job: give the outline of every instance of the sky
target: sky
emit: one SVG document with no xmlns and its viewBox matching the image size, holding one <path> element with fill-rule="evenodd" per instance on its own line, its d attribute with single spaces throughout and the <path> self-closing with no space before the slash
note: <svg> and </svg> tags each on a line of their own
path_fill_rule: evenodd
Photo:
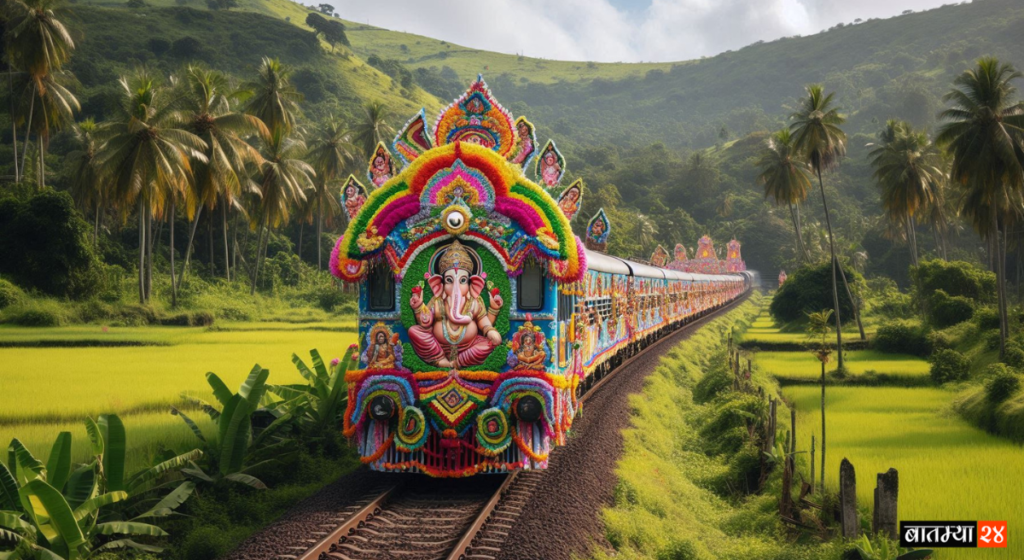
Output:
<svg viewBox="0 0 1024 560">
<path fill-rule="evenodd" d="M 325 0 L 332 3 L 344 19 L 445 40 L 464 46 L 505 53 L 560 60 L 590 60 L 603 62 L 678 61 L 710 56 L 761 40 L 770 41 L 779 37 L 813 34 L 840 23 L 849 24 L 858 19 L 891 17 L 909 9 L 916 11 L 934 8 L 954 0 Z"/>
</svg>

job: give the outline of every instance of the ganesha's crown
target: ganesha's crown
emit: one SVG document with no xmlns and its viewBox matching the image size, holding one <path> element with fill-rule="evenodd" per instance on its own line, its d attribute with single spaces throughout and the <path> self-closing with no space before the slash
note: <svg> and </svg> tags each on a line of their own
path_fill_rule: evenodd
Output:
<svg viewBox="0 0 1024 560">
<path fill-rule="evenodd" d="M 440 272 L 444 272 L 452 269 L 463 269 L 473 273 L 474 260 L 467 249 L 456 239 L 449 247 L 444 250 L 444 254 L 439 259 Z"/>
</svg>

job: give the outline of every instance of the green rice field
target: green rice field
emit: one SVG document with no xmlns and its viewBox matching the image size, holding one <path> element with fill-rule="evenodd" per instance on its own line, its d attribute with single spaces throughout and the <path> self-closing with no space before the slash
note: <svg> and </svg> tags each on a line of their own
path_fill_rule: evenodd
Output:
<svg viewBox="0 0 1024 560">
<path fill-rule="evenodd" d="M 928 377 L 930 365 L 927 361 L 915 356 L 896 354 L 887 354 L 871 350 L 859 350 L 844 353 L 845 365 L 852 381 L 856 382 L 857 377 L 871 372 L 899 379 L 924 379 Z M 797 382 L 817 382 L 820 378 L 821 366 L 817 357 L 808 352 L 759 352 L 754 359 L 759 366 L 782 381 Z M 834 372 L 837 368 L 837 362 L 834 357 L 826 366 L 828 372 Z"/>
<path fill-rule="evenodd" d="M 738 336 L 738 341 L 748 346 L 759 344 L 804 344 L 810 342 L 806 333 L 800 330 L 789 331 L 777 326 L 765 307 L 751 325 Z M 856 324 L 843 324 L 844 342 L 859 340 L 859 331 Z M 870 338 L 874 333 L 876 327 L 870 318 L 864 318 L 865 333 Z M 834 332 L 831 336 L 834 342 Z"/>
<path fill-rule="evenodd" d="M 214 371 L 230 386 L 238 386 L 256 362 L 271 370 L 270 383 L 291 383 L 303 381 L 290 360 L 293 352 L 308 358 L 309 349 L 318 349 L 325 359 L 341 356 L 356 339 L 354 318 L 334 322 L 303 324 L 277 323 L 226 323 L 213 329 L 178 327 L 104 328 L 90 325 L 48 329 L 0 328 L 0 344 L 16 344 L 42 340 L 52 343 L 91 344 L 87 346 L 53 347 L 0 347 L 0 443 L 5 447 L 12 437 L 20 438 L 37 456 L 45 457 L 56 434 L 65 430 L 73 432 L 76 448 L 85 454 L 82 418 L 107 413 L 119 413 L 126 424 L 130 447 L 137 452 L 161 446 L 178 450 L 195 443 L 185 423 L 168 413 L 170 405 L 181 405 L 181 393 L 210 397 L 204 373 Z M 94 341 L 137 342 L 148 346 L 97 346 Z M 199 423 L 206 418 L 203 413 L 190 415 Z M 140 466 L 147 459 L 139 455 Z"/>
<path fill-rule="evenodd" d="M 953 395 L 941 389 L 912 388 L 831 387 L 827 389 L 827 456 L 826 485 L 837 488 L 839 464 L 844 457 L 852 461 L 857 473 L 859 507 L 871 508 L 875 476 L 893 466 L 900 474 L 898 514 L 900 520 L 1007 520 L 1009 527 L 1024 528 L 1024 448 L 976 429 L 954 415 L 950 408 Z M 796 407 L 798 418 L 797 433 L 799 450 L 807 451 L 813 433 L 820 443 L 820 388 L 791 386 L 784 389 L 784 394 Z M 934 555 L 939 560 L 980 559 L 1024 559 L 1024 539 L 1011 539 L 1007 549 L 945 549 Z"/>
</svg>

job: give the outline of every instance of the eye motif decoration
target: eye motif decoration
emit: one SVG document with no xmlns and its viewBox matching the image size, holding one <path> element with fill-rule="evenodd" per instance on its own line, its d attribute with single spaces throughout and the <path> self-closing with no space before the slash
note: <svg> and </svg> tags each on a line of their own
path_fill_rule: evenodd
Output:
<svg viewBox="0 0 1024 560">
<path fill-rule="evenodd" d="M 443 217 L 443 226 L 449 233 L 457 235 L 463 233 L 468 230 L 470 222 L 470 215 L 467 209 L 456 206 L 447 209 Z"/>
</svg>

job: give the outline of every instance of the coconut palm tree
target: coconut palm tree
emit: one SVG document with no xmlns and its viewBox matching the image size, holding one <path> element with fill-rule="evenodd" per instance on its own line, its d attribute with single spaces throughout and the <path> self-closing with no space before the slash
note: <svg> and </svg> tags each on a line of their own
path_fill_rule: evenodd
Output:
<svg viewBox="0 0 1024 560">
<path fill-rule="evenodd" d="M 312 209 L 316 213 L 317 231 L 316 235 L 318 271 L 322 269 L 322 235 L 325 219 L 329 225 L 333 225 L 335 218 L 339 216 L 341 210 L 338 197 L 331 194 L 329 187 L 342 176 L 345 169 L 354 165 L 357 148 L 348 141 L 347 133 L 339 121 L 331 115 L 317 132 L 306 158 L 311 164 L 316 172 Z"/>
<path fill-rule="evenodd" d="M 789 208 L 796 238 L 796 247 L 802 261 L 806 261 L 810 257 L 803 241 L 799 209 L 812 187 L 808 166 L 793 147 L 792 135 L 789 129 L 782 129 L 770 138 L 757 164 L 761 172 L 758 179 L 764 187 L 765 198 L 771 197 L 777 205 L 786 204 Z"/>
<path fill-rule="evenodd" d="M 841 320 L 839 306 L 835 242 L 822 177 L 823 172 L 837 168 L 846 151 L 846 136 L 840 127 L 846 120 L 833 105 L 834 93 L 825 94 L 823 86 L 815 84 L 806 87 L 807 95 L 800 100 L 800 107 L 791 116 L 792 122 L 790 129 L 793 134 L 793 147 L 803 154 L 818 177 L 829 240 L 829 248 L 833 271 L 832 275 L 834 311 L 836 326 L 838 366 L 841 371 L 844 366 L 842 342 Z"/>
<path fill-rule="evenodd" d="M 1008 328 L 1005 260 L 1006 234 L 1010 225 L 1021 215 L 1024 186 L 1024 102 L 1014 100 L 1017 92 L 1011 81 L 1024 76 L 1011 65 L 1003 63 L 994 58 L 981 58 L 975 68 L 967 70 L 954 80 L 954 87 L 943 99 L 952 106 L 939 114 L 943 122 L 936 141 L 946 147 L 952 158 L 950 177 L 962 190 L 961 210 L 978 232 L 994 246 L 1000 319 L 1000 357 L 1004 357 Z"/>
<path fill-rule="evenodd" d="M 74 123 L 74 115 L 80 108 L 77 98 L 65 85 L 71 81 L 71 75 L 65 71 L 53 70 L 42 76 L 34 76 L 22 72 L 14 81 L 14 87 L 21 92 L 20 99 L 16 106 L 20 108 L 19 114 L 28 115 L 23 122 L 26 127 L 26 140 L 22 157 L 20 175 L 25 176 L 25 166 L 29 148 L 28 134 L 34 132 L 36 136 L 37 170 L 36 177 L 37 187 L 42 188 L 45 184 L 45 151 L 53 131 L 60 130 Z"/>
<path fill-rule="evenodd" d="M 300 158 L 305 154 L 306 146 L 302 141 L 287 136 L 281 128 L 270 130 L 267 134 L 261 135 L 262 153 L 263 159 L 259 165 L 257 181 L 261 195 L 257 211 L 259 215 L 256 260 L 252 277 L 251 294 L 255 294 L 261 263 L 265 257 L 266 245 L 269 240 L 269 230 L 274 229 L 288 222 L 292 208 L 306 200 L 305 192 L 313 188 L 314 168 Z"/>
<path fill-rule="evenodd" d="M 16 91 L 11 70 L 17 69 L 26 74 L 34 87 L 23 88 L 29 100 L 26 117 L 15 118 L 13 100 L 12 105 L 12 128 L 15 151 L 14 159 L 16 180 L 20 180 L 28 150 L 28 136 L 34 122 L 35 103 L 39 97 L 45 97 L 49 89 L 46 79 L 50 74 L 59 70 L 68 61 L 75 46 L 69 33 L 55 13 L 56 0 L 6 0 L 3 4 L 3 17 L 6 21 L 4 40 L 9 66 L 9 85 L 12 94 Z M 26 141 L 19 171 L 17 153 L 17 122 L 27 124 Z M 68 101 L 66 91 L 57 93 L 57 98 Z M 48 134 L 50 126 L 36 127 L 36 131 L 43 128 Z M 40 149 L 40 160 L 44 153 Z M 77 99 L 74 103 L 77 109 Z"/>
<path fill-rule="evenodd" d="M 650 253 L 648 249 L 655 241 L 655 237 L 658 233 L 658 229 L 654 222 L 646 215 L 638 213 L 633 216 L 633 224 L 632 231 L 634 238 L 640 245 L 641 259 L 645 259 L 649 257 Z"/>
<path fill-rule="evenodd" d="M 75 150 L 69 152 L 65 159 L 65 175 L 68 179 L 71 193 L 76 203 L 84 215 L 92 215 L 94 219 L 94 247 L 98 247 L 98 238 L 101 215 L 107 200 L 106 191 L 97 171 L 95 158 L 97 145 L 94 136 L 97 126 L 91 118 L 80 123 L 74 129 L 78 146 Z"/>
<path fill-rule="evenodd" d="M 267 128 L 257 116 L 233 111 L 231 102 L 234 95 L 227 78 L 222 73 L 190 64 L 183 72 L 180 81 L 180 109 L 175 117 L 181 121 L 184 129 L 203 139 L 207 146 L 203 160 L 193 162 L 194 187 L 189 200 L 195 203 L 188 213 L 193 215 L 181 280 L 187 273 L 195 234 L 203 208 L 212 211 L 219 202 L 221 210 L 225 270 L 225 278 L 231 279 L 228 237 L 227 214 L 249 179 L 246 173 L 246 163 L 259 163 L 261 156 L 255 148 L 242 139 L 254 134 L 267 134 Z"/>
<path fill-rule="evenodd" d="M 353 144 L 362 150 L 364 158 L 369 160 L 379 142 L 385 142 L 391 139 L 395 133 L 394 129 L 387 121 L 389 115 L 386 107 L 381 101 L 371 101 L 364 106 L 364 115 L 353 131 Z"/>
<path fill-rule="evenodd" d="M 912 266 L 917 266 L 919 261 L 915 227 L 915 213 L 935 203 L 934 186 L 943 180 L 942 160 L 938 150 L 924 132 L 914 131 L 909 123 L 890 119 L 885 131 L 879 136 L 884 140 L 869 154 L 871 165 L 875 168 L 874 175 L 881 190 L 882 206 L 890 220 L 903 225 L 906 229 L 909 242 Z"/>
<path fill-rule="evenodd" d="M 264 57 L 257 71 L 257 79 L 244 83 L 242 89 L 252 93 L 244 107 L 244 112 L 260 119 L 272 132 L 280 129 L 289 135 L 295 126 L 300 110 L 299 102 L 303 101 L 303 96 L 290 82 L 291 69 L 276 59 Z"/>
<path fill-rule="evenodd" d="M 109 185 L 111 199 L 127 207 L 136 205 L 139 222 L 139 294 L 141 303 L 147 302 L 151 293 L 152 271 L 152 219 L 155 214 L 163 214 L 165 204 L 172 204 L 170 215 L 174 214 L 174 205 L 182 193 L 186 192 L 192 179 L 192 161 L 205 161 L 206 142 L 190 132 L 176 128 L 174 113 L 165 105 L 161 105 L 161 91 L 154 78 L 143 69 L 120 79 L 121 97 L 118 116 L 103 124 L 97 132 L 99 145 L 95 159 L 100 175 Z M 171 255 L 175 252 L 171 235 Z"/>
</svg>

